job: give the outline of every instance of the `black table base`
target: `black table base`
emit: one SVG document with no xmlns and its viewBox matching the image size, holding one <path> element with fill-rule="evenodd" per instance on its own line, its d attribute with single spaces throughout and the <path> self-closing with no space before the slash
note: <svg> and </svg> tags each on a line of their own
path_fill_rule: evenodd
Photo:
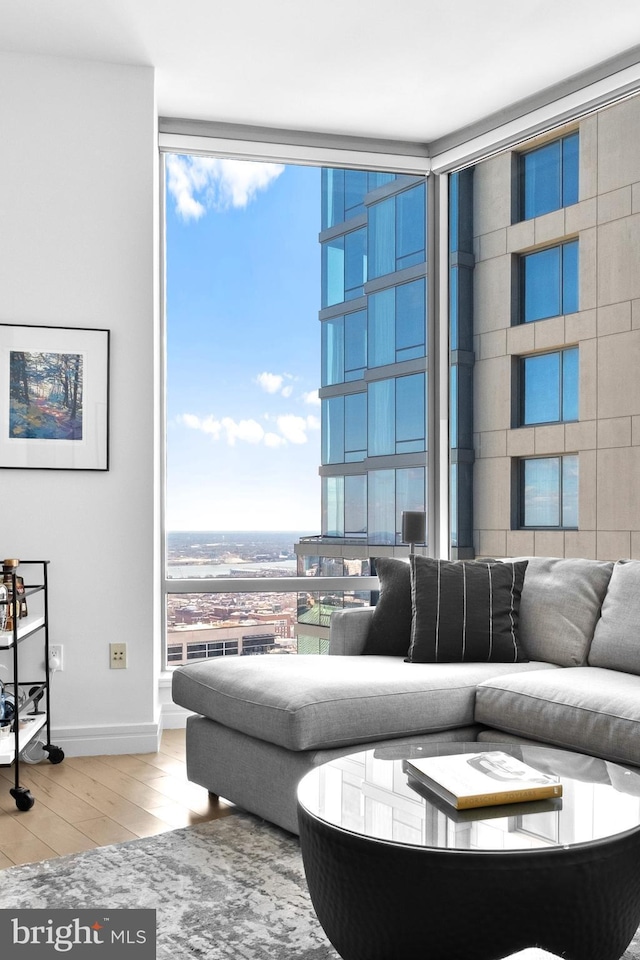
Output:
<svg viewBox="0 0 640 960">
<path fill-rule="evenodd" d="M 606 839 L 564 847 L 492 852 L 423 848 L 364 837 L 324 823 L 299 805 L 301 851 L 312 903 L 326 935 L 344 960 L 498 960 L 529 947 L 539 947 L 570 960 L 619 960 L 640 923 L 640 829 Z"/>
</svg>

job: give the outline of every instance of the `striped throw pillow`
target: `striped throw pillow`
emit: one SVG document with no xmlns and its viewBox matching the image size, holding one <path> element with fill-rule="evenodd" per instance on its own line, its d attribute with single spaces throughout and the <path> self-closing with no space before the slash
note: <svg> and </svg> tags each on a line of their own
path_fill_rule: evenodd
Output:
<svg viewBox="0 0 640 960">
<path fill-rule="evenodd" d="M 411 642 L 407 662 L 520 662 L 528 659 L 518 642 L 518 614 L 527 561 L 504 562 L 498 561 L 449 561 L 413 556 L 411 560 L 412 622 Z"/>
</svg>

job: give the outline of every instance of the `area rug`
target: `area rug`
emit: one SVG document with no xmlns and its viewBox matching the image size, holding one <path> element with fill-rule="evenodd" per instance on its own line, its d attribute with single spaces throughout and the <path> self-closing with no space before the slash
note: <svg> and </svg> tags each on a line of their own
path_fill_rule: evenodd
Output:
<svg viewBox="0 0 640 960">
<path fill-rule="evenodd" d="M 338 956 L 321 929 L 309 900 L 297 838 L 250 815 L 238 813 L 212 822 L 29 865 L 12 867 L 0 872 L 0 908 L 151 908 L 156 910 L 158 960 L 204 959 L 209 960 L 337 960 Z"/>
<path fill-rule="evenodd" d="M 238 813 L 219 820 L 146 838 L 29 865 L 12 867 L 0 872 L 0 908 L 151 908 L 157 911 L 157 960 L 295 960 L 340 960 L 319 925 L 308 896 L 297 838 L 249 814 Z M 640 960 L 640 938 L 637 934 L 622 960 Z M 527 960 L 539 951 L 526 951 Z"/>
</svg>

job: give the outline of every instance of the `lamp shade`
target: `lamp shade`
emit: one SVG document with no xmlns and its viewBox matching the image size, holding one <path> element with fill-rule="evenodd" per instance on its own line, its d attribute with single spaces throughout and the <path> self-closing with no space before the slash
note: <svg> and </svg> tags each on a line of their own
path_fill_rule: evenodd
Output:
<svg viewBox="0 0 640 960">
<path fill-rule="evenodd" d="M 426 534 L 426 513 L 423 511 L 403 511 L 402 516 L 402 542 L 412 544 L 425 542 Z"/>
</svg>

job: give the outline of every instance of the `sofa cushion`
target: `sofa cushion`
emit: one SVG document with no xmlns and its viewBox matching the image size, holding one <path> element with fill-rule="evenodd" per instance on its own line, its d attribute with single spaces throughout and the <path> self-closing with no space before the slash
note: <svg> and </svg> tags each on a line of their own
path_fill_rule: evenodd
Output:
<svg viewBox="0 0 640 960">
<path fill-rule="evenodd" d="M 410 567 L 406 560 L 391 558 L 375 558 L 374 563 L 380 586 L 380 593 L 378 601 L 374 609 L 363 653 L 367 655 L 381 655 L 406 656 L 411 640 L 412 613 Z"/>
<path fill-rule="evenodd" d="M 275 654 L 257 657 L 235 657 L 195 663 L 176 669 L 173 676 L 173 699 L 179 705 L 239 731 L 293 750 L 302 750 L 410 736 L 472 724 L 476 683 L 494 675 L 533 668 L 534 664 L 417 664 L 409 667 L 401 658 L 370 656 L 336 658 L 327 656 Z"/>
<path fill-rule="evenodd" d="M 597 623 L 587 662 L 591 665 L 640 675 L 640 561 L 618 561 L 614 566 L 608 589 L 603 602 L 601 616 Z"/>
<path fill-rule="evenodd" d="M 527 659 L 518 643 L 518 614 L 527 561 L 511 562 L 489 561 L 452 562 L 417 556 L 411 556 L 411 581 L 413 612 L 411 640 L 408 656 L 409 662 L 519 662 Z"/>
<path fill-rule="evenodd" d="M 479 723 L 519 736 L 571 749 L 617 762 L 640 765 L 640 677 L 605 669 L 587 666 L 568 669 L 530 672 L 526 674 L 494 677 L 480 683 L 476 695 L 475 719 Z"/>
<path fill-rule="evenodd" d="M 553 662 L 561 666 L 580 666 L 586 664 L 589 649 L 613 568 L 613 563 L 582 559 L 565 559 L 530 557 L 521 596 L 519 626 L 520 642 L 530 660 Z"/>
</svg>

